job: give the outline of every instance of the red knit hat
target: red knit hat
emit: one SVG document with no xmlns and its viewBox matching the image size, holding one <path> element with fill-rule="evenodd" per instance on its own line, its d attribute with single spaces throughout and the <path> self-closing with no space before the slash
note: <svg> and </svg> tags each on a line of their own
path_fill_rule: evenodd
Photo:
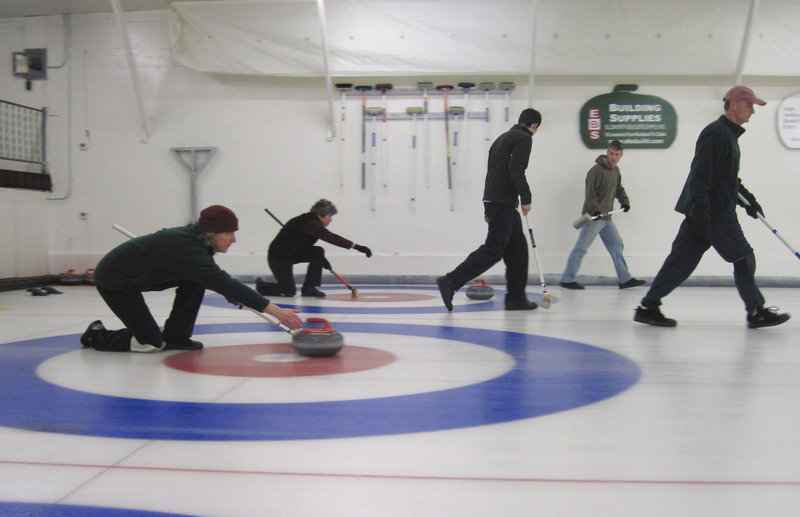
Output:
<svg viewBox="0 0 800 517">
<path fill-rule="evenodd" d="M 219 205 L 213 205 L 201 210 L 200 217 L 198 223 L 204 231 L 211 233 L 219 233 L 234 232 L 238 230 L 238 219 L 234 212 L 225 206 Z"/>
</svg>

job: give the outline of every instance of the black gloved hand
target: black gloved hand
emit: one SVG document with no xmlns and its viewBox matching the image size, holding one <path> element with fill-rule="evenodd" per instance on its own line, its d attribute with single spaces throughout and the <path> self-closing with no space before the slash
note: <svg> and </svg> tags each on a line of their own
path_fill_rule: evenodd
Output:
<svg viewBox="0 0 800 517">
<path fill-rule="evenodd" d="M 368 258 L 372 256 L 372 252 L 371 251 L 368 247 L 356 244 L 355 246 L 354 244 L 354 249 L 360 252 L 365 254 Z"/>
<path fill-rule="evenodd" d="M 598 218 L 603 214 L 598 210 L 594 212 L 593 211 L 592 216 L 594 218 Z"/>
<path fill-rule="evenodd" d="M 740 190 L 739 193 L 742 198 L 737 199 L 737 203 L 745 208 L 746 213 L 753 218 L 758 218 L 758 213 L 764 214 L 763 210 L 760 205 L 757 201 L 752 193 L 748 191 L 744 191 Z"/>
<path fill-rule="evenodd" d="M 695 234 L 702 237 L 707 237 L 711 221 L 710 212 L 706 211 L 694 211 L 689 219 Z"/>
<path fill-rule="evenodd" d="M 332 271 L 332 267 L 330 263 L 327 259 L 323 257 L 322 260 L 322 267 L 327 270 Z"/>
<path fill-rule="evenodd" d="M 753 218 L 757 220 L 759 212 L 763 217 L 764 213 L 763 210 L 758 202 L 753 198 L 748 206 L 745 206 L 746 213 Z"/>
<path fill-rule="evenodd" d="M 622 204 L 621 207 L 623 211 L 624 212 L 628 212 L 630 209 L 631 208 L 629 204 Z"/>
</svg>

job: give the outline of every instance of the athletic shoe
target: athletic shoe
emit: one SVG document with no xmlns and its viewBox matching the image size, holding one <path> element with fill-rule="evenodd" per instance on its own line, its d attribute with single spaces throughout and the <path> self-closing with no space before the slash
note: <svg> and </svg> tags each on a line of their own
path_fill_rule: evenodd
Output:
<svg viewBox="0 0 800 517">
<path fill-rule="evenodd" d="M 80 341 L 83 347 L 90 347 L 94 348 L 98 343 L 99 338 L 98 333 L 106 329 L 100 320 L 95 320 L 90 324 L 80 338 Z"/>
<path fill-rule="evenodd" d="M 260 278 L 262 277 L 258 277 L 255 279 L 256 291 L 261 294 L 265 294 L 261 292 L 266 288 L 265 284 L 267 283 Z"/>
<path fill-rule="evenodd" d="M 203 343 L 189 339 L 188 337 L 184 339 L 174 340 L 167 341 L 165 345 L 162 350 L 198 350 L 203 349 Z"/>
<path fill-rule="evenodd" d="M 258 293 L 266 296 L 271 295 L 276 295 L 280 293 L 277 289 L 277 284 L 265 282 L 258 276 L 255 281 L 256 286 L 256 290 Z"/>
<path fill-rule="evenodd" d="M 574 282 L 561 282 L 560 285 L 563 289 L 564 288 L 572 290 L 584 290 L 585 288 L 584 286 L 578 283 L 573 281 Z"/>
<path fill-rule="evenodd" d="M 505 301 L 505 310 L 509 311 L 518 310 L 532 310 L 537 308 L 539 306 L 535 303 L 526 299 L 519 301 Z"/>
<path fill-rule="evenodd" d="M 436 279 L 437 284 L 444 304 L 448 311 L 452 311 L 453 309 L 452 301 L 455 293 L 455 290 L 449 280 L 445 275 Z"/>
<path fill-rule="evenodd" d="M 130 351 L 138 353 L 155 353 L 159 352 L 164 349 L 165 343 L 162 342 L 160 348 L 154 346 L 149 344 L 143 344 L 138 341 L 135 336 L 131 336 L 130 343 Z"/>
<path fill-rule="evenodd" d="M 326 295 L 325 293 L 319 290 L 315 287 L 313 287 L 309 289 L 303 289 L 301 293 L 302 296 L 311 297 L 325 297 Z"/>
<path fill-rule="evenodd" d="M 762 307 L 755 312 L 757 313 L 747 316 L 748 328 L 758 328 L 779 325 L 790 319 L 790 313 L 777 313 L 778 307 L 772 307 L 764 308 Z"/>
<path fill-rule="evenodd" d="M 658 307 L 645 308 L 645 307 L 640 306 L 635 309 L 634 321 L 650 325 L 662 327 L 675 327 L 677 324 L 676 320 L 667 318 L 663 315 Z"/>
<path fill-rule="evenodd" d="M 625 289 L 645 285 L 646 281 L 634 278 L 632 278 L 626 282 L 622 283 L 619 284 L 619 289 Z"/>
</svg>

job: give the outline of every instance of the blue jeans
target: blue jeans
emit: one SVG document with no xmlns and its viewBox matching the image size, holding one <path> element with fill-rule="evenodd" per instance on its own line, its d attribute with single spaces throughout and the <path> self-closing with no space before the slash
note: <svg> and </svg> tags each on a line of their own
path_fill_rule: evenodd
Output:
<svg viewBox="0 0 800 517">
<path fill-rule="evenodd" d="M 598 234 L 611 256 L 619 283 L 627 282 L 632 278 L 623 255 L 623 242 L 612 220 L 608 219 L 597 219 L 588 223 L 582 227 L 577 241 L 568 259 L 566 267 L 561 278 L 561 282 L 574 282 L 584 256 Z"/>
</svg>

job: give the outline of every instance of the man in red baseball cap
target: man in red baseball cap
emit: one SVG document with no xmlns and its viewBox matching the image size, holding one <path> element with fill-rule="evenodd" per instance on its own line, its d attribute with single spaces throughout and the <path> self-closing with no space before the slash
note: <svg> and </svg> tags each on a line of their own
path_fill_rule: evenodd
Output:
<svg viewBox="0 0 800 517">
<path fill-rule="evenodd" d="M 669 254 L 635 313 L 634 321 L 656 326 L 676 327 L 676 321 L 663 315 L 660 310 L 661 300 L 688 278 L 694 270 L 705 252 L 712 246 L 725 261 L 733 264 L 734 281 L 747 313 L 746 320 L 749 328 L 758 328 L 782 324 L 790 318 L 789 314 L 777 312 L 777 308 L 765 307 L 765 299 L 757 286 L 754 278 L 756 262 L 753 250 L 745 238 L 736 213 L 737 205 L 743 206 L 749 216 L 756 218 L 764 212 L 753 194 L 746 189 L 738 176 L 740 157 L 738 138 L 746 131 L 742 126 L 754 113 L 754 104 L 764 106 L 766 102 L 757 97 L 751 89 L 740 85 L 729 89 L 723 99 L 725 113 L 703 129 L 698 138 L 689 174 L 677 203 L 675 210 L 685 215 Z"/>
<path fill-rule="evenodd" d="M 151 234 L 134 238 L 115 247 L 99 261 L 94 273 L 94 282 L 99 293 L 109 307 L 126 327 L 119 330 L 107 330 L 100 320 L 92 322 L 80 339 L 83 346 L 102 351 L 156 352 L 162 350 L 197 350 L 203 347 L 202 343 L 190 339 L 205 291 L 210 289 L 237 303 L 276 317 L 292 329 L 301 328 L 302 321 L 293 310 L 283 309 L 232 277 L 215 263 L 213 256 L 216 252 L 225 253 L 236 240 L 235 233 L 238 229 L 238 219 L 232 210 L 222 205 L 212 205 L 203 210 L 198 221 L 182 227 L 166 228 Z M 177 287 L 172 310 L 161 331 L 145 303 L 142 292 L 163 290 Z"/>
<path fill-rule="evenodd" d="M 738 85 L 730 89 L 724 96 L 723 101 L 731 102 L 738 101 L 744 101 L 762 106 L 766 105 L 765 101 L 755 96 L 754 92 L 746 86 Z"/>
</svg>

